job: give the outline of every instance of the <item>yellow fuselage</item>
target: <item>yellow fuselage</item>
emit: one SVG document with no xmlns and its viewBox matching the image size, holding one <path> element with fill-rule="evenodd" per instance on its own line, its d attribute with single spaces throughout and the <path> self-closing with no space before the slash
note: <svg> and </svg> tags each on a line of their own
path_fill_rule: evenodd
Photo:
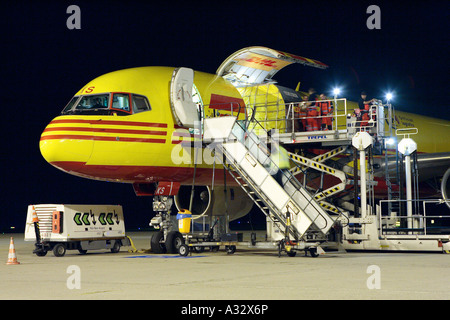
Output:
<svg viewBox="0 0 450 320">
<path fill-rule="evenodd" d="M 47 162 L 68 173 L 92 179 L 132 183 L 148 183 L 160 181 L 172 181 L 188 184 L 192 183 L 194 164 L 194 150 L 190 146 L 183 148 L 183 142 L 188 143 L 199 139 L 195 131 L 179 126 L 171 110 L 170 99 L 170 85 L 175 67 L 143 67 L 116 71 L 96 78 L 76 93 L 75 97 L 102 94 L 108 94 L 113 105 L 113 93 L 120 93 L 124 96 L 129 95 L 131 104 L 132 95 L 147 97 L 151 110 L 135 113 L 131 111 L 127 113 L 111 110 L 108 114 L 96 115 L 83 113 L 62 115 L 55 118 L 45 129 L 40 140 L 41 152 Z M 223 115 L 231 112 L 223 106 L 230 101 L 243 107 L 249 101 L 244 94 L 223 78 L 212 74 L 195 72 L 194 84 L 199 93 L 206 117 Z M 419 128 L 419 135 L 414 137 L 421 152 L 442 152 L 449 151 L 449 125 L 446 121 L 397 112 L 398 126 L 414 126 Z M 206 149 L 200 149 L 197 159 L 197 167 L 196 184 L 205 185 L 211 184 L 212 160 Z M 265 94 L 265 98 L 284 104 L 274 84 L 261 89 Z M 220 183 L 224 175 L 216 175 L 216 182 Z M 277 113 L 276 117 L 281 118 L 286 115 Z M 349 109 L 356 108 L 350 102 Z M 277 122 L 274 127 L 280 129 Z"/>
<path fill-rule="evenodd" d="M 147 97 L 151 106 L 151 110 L 134 114 L 119 115 L 120 113 L 105 115 L 63 115 L 55 118 L 46 128 L 41 136 L 40 145 L 41 153 L 48 162 L 60 169 L 69 173 L 88 178 L 121 182 L 187 181 L 192 179 L 192 171 L 194 166 L 193 155 L 185 150 L 192 159 L 179 163 L 178 159 L 172 160 L 172 156 L 181 146 L 181 142 L 194 141 L 194 134 L 176 124 L 169 102 L 169 88 L 174 67 L 142 67 L 112 72 L 99 77 L 90 82 L 78 92 L 76 96 L 110 93 L 131 93 Z M 211 74 L 195 72 L 195 85 L 201 94 L 203 104 L 207 105 L 211 104 L 211 98 L 218 100 L 242 100 L 237 90 L 222 78 Z M 205 164 L 198 164 L 198 183 L 209 184 L 211 166 Z M 207 108 L 204 114 L 209 115 L 214 112 L 215 108 Z"/>
<path fill-rule="evenodd" d="M 412 134 L 410 137 L 417 143 L 418 153 L 431 153 L 450 152 L 450 122 L 446 120 L 429 117 L 402 111 L 395 110 L 395 113 L 393 121 L 393 134 L 395 137 L 397 129 L 417 128 L 417 134 Z M 356 102 L 348 101 L 347 106 L 349 114 L 359 107 Z M 400 141 L 403 137 L 402 133 L 416 132 L 412 130 L 407 131 L 399 130 L 398 133 L 397 140 Z M 388 125 L 386 122 L 385 127 L 385 131 L 388 136 Z"/>
</svg>

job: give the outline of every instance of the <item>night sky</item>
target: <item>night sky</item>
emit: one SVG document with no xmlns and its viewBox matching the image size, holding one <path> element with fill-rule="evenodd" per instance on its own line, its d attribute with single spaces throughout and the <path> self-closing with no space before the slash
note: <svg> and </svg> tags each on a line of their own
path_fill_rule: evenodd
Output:
<svg viewBox="0 0 450 320">
<path fill-rule="evenodd" d="M 208 1 L 185 1 L 2 1 L 0 22 L 1 46 L 1 99 L 3 110 L 1 169 L 2 173 L 0 223 L 0 231 L 9 231 L 12 225 L 17 232 L 24 229 L 27 205 L 41 203 L 97 203 L 120 204 L 124 206 L 127 225 L 131 227 L 146 227 L 151 217 L 151 198 L 137 198 L 131 185 L 92 181 L 65 174 L 45 162 L 39 151 L 39 138 L 46 125 L 56 116 L 75 93 L 89 81 L 105 73 L 126 68 L 144 66 L 161 66 L 188 67 L 201 71 L 213 73 L 230 54 L 244 47 L 259 45 L 318 60 L 330 66 L 326 71 L 292 64 L 274 77 L 282 85 L 293 88 L 301 81 L 303 91 L 312 86 L 319 90 L 330 92 L 335 85 L 341 87 L 343 96 L 353 100 L 357 99 L 361 90 L 366 90 L 371 97 L 383 98 L 387 91 L 394 91 L 394 104 L 397 109 L 450 120 L 448 96 L 449 90 L 449 22 L 450 4 L 449 0 L 435 1 Z M 66 25 L 68 5 L 77 4 L 81 10 L 81 30 L 69 30 Z M 366 11 L 370 4 L 377 4 L 381 11 L 381 29 L 369 30 L 365 24 L 370 15 Z"/>
</svg>

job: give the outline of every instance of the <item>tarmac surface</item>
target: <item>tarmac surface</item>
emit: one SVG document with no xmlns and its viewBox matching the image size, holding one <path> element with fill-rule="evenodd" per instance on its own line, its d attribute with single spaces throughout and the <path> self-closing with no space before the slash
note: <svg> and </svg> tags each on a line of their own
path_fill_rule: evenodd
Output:
<svg viewBox="0 0 450 320">
<path fill-rule="evenodd" d="M 239 247 L 234 254 L 228 255 L 223 248 L 216 252 L 194 253 L 186 258 L 175 255 L 158 255 L 150 253 L 128 253 L 129 247 L 122 247 L 120 253 L 112 253 L 107 250 L 88 251 L 84 256 L 74 250 L 68 251 L 64 257 L 55 257 L 51 251 L 44 257 L 38 257 L 32 253 L 35 243 L 23 241 L 23 234 L 0 234 L 0 256 L 4 257 L 4 261 L 0 266 L 0 299 L 89 300 L 143 299 L 148 300 L 271 300 L 327 299 L 340 300 L 370 299 L 405 300 L 427 299 L 450 300 L 450 255 L 433 253 L 343 253 L 333 252 L 314 258 L 298 253 L 296 257 L 288 257 L 285 253 L 279 258 L 276 250 L 254 251 Z M 151 232 L 128 233 L 137 249 L 149 249 Z M 14 239 L 16 255 L 20 265 L 6 265 L 11 235 Z M 244 234 L 244 240 L 250 240 L 250 232 Z M 256 240 L 262 240 L 263 232 Z"/>
</svg>

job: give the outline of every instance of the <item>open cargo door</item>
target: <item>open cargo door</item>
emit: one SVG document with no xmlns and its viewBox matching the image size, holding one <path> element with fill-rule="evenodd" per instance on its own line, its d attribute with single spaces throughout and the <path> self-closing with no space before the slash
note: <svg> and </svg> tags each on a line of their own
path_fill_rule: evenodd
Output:
<svg viewBox="0 0 450 320">
<path fill-rule="evenodd" d="M 269 82 L 278 71 L 291 64 L 296 63 L 321 69 L 327 69 L 327 65 L 317 60 L 303 57 L 272 49 L 265 47 L 256 46 L 244 48 L 234 53 L 225 60 L 217 70 L 216 74 L 225 78 L 237 87 L 242 86 L 254 85 Z"/>
</svg>

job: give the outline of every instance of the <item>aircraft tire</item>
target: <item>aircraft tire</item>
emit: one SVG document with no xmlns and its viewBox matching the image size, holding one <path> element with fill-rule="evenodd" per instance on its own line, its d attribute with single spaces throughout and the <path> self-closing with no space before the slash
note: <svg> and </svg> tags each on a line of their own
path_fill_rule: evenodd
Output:
<svg viewBox="0 0 450 320">
<path fill-rule="evenodd" d="M 168 233 L 168 235 L 165 244 L 166 249 L 168 254 L 178 253 L 178 250 L 181 245 L 184 244 L 184 239 L 181 233 L 177 231 L 172 231 Z"/>
<path fill-rule="evenodd" d="M 156 233 L 151 237 L 150 246 L 151 244 L 151 251 L 156 254 L 161 254 L 166 252 L 166 248 L 165 244 L 160 241 L 163 239 L 164 235 L 162 231 L 160 231 Z"/>
</svg>

